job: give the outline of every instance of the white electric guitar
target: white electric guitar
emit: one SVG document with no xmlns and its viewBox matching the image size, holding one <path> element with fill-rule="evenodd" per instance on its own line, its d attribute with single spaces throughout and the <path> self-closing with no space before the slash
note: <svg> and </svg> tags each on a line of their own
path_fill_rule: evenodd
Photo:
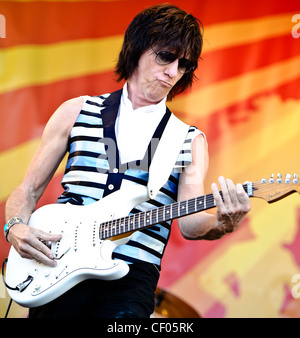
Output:
<svg viewBox="0 0 300 338">
<path fill-rule="evenodd" d="M 10 250 L 6 270 L 6 284 L 9 294 L 14 301 L 25 307 L 37 307 L 53 300 L 61 295 L 83 280 L 93 278 L 107 280 L 113 280 L 125 276 L 130 269 L 124 261 L 111 259 L 113 250 L 118 246 L 127 242 L 133 232 L 163 222 L 206 210 L 215 207 L 215 202 L 212 194 L 198 197 L 145 211 L 132 215 L 128 215 L 135 206 L 148 199 L 147 187 L 139 186 L 134 186 L 129 189 L 122 189 L 90 205 L 84 206 L 79 206 L 68 204 L 52 204 L 41 207 L 33 213 L 29 221 L 29 225 L 50 233 L 61 233 L 62 237 L 59 241 L 51 243 L 51 248 L 57 261 L 57 267 L 49 267 L 36 261 L 22 258 L 12 246 Z M 258 182 L 243 184 L 248 196 L 262 198 L 270 203 L 278 200 L 296 191 L 300 193 L 300 187 L 297 175 L 287 175 L 283 179 L 279 174 L 277 178 L 265 179 Z"/>
</svg>

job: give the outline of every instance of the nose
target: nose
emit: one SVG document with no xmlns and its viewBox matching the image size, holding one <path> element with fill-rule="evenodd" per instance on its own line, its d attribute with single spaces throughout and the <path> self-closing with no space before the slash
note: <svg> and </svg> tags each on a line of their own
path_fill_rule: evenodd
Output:
<svg viewBox="0 0 300 338">
<path fill-rule="evenodd" d="M 177 58 L 176 60 L 169 64 L 165 66 L 165 72 L 169 77 L 173 78 L 177 76 L 179 72 L 178 65 L 179 67 L 178 63 L 179 61 Z"/>
</svg>

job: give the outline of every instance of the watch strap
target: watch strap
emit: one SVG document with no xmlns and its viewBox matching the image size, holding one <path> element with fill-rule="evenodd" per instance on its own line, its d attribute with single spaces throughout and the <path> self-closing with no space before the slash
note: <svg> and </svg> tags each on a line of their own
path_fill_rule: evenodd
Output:
<svg viewBox="0 0 300 338">
<path fill-rule="evenodd" d="M 24 224 L 24 222 L 22 218 L 20 217 L 12 217 L 12 219 L 11 217 L 5 225 L 4 228 L 4 234 L 7 241 L 7 238 L 10 228 L 14 225 L 18 223 L 20 223 Z"/>
</svg>

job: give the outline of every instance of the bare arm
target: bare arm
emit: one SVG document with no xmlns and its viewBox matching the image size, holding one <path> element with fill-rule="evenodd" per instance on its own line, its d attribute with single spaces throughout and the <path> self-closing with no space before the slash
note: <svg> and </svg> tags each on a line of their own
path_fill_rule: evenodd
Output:
<svg viewBox="0 0 300 338">
<path fill-rule="evenodd" d="M 71 129 L 74 124 L 83 104 L 83 98 L 77 98 L 68 101 L 61 105 L 52 116 L 48 122 L 45 128 L 40 145 L 34 155 L 27 172 L 21 184 L 12 192 L 7 201 L 5 212 L 6 221 L 12 217 L 19 216 L 27 223 L 39 200 L 67 151 L 67 145 Z M 10 230 L 7 238 L 23 258 L 34 258 L 48 265 L 55 265 L 52 252 L 41 240 L 50 241 L 55 241 L 59 239 L 61 235 L 50 235 L 40 230 L 28 227 L 26 224 L 16 224 Z"/>
<path fill-rule="evenodd" d="M 220 238 L 225 234 L 234 231 L 241 223 L 250 209 L 250 201 L 241 184 L 235 186 L 231 180 L 220 176 L 219 181 L 224 198 L 224 202 L 221 198 L 217 184 L 212 183 L 212 190 L 217 208 L 216 215 L 206 212 L 202 212 L 178 219 L 178 224 L 182 234 L 187 239 L 206 239 L 211 240 Z M 186 168 L 180 176 L 178 192 L 178 201 L 180 201 L 199 196 L 204 195 L 204 181 L 207 173 L 209 161 L 207 146 L 203 136 L 199 135 L 193 142 L 192 147 L 193 163 Z"/>
</svg>

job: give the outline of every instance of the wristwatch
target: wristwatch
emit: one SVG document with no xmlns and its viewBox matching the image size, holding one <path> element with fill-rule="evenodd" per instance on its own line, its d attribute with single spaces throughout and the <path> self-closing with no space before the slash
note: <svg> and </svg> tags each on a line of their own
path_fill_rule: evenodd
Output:
<svg viewBox="0 0 300 338">
<path fill-rule="evenodd" d="M 12 217 L 12 219 L 11 217 L 5 225 L 4 228 L 4 234 L 7 241 L 7 238 L 10 228 L 14 225 L 18 223 L 20 223 L 24 224 L 24 220 L 23 222 L 22 218 L 18 217 Z"/>
</svg>

